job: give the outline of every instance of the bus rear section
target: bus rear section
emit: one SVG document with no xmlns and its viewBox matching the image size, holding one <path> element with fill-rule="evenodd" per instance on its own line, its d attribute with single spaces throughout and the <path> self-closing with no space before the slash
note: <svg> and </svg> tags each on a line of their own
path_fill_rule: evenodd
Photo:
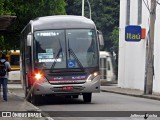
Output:
<svg viewBox="0 0 160 120">
<path fill-rule="evenodd" d="M 83 95 L 84 102 L 91 102 L 93 92 L 100 92 L 100 83 L 99 60 L 99 47 L 97 33 L 95 25 L 92 21 L 84 17 L 80 16 L 69 16 L 56 16 L 42 17 L 37 19 L 30 22 L 22 32 L 21 46 L 21 50 L 22 68 L 21 74 L 23 81 L 23 85 L 25 90 L 26 96 L 32 103 L 37 104 L 39 103 L 42 96 L 48 95 L 67 96 L 71 96 L 74 98 L 78 98 L 79 95 Z"/>
<path fill-rule="evenodd" d="M 101 84 L 106 84 L 108 82 L 112 82 L 116 80 L 116 77 L 114 67 L 114 63 L 112 59 L 112 56 L 109 52 L 105 51 L 100 51 L 100 65 L 101 79 Z"/>
<path fill-rule="evenodd" d="M 11 71 L 9 73 L 9 79 L 8 77 L 9 82 L 12 82 L 10 83 L 14 82 L 18 82 L 19 84 L 20 80 L 20 50 L 13 50 L 9 51 L 7 55 L 6 54 L 7 60 L 10 64 L 11 66 Z"/>
</svg>

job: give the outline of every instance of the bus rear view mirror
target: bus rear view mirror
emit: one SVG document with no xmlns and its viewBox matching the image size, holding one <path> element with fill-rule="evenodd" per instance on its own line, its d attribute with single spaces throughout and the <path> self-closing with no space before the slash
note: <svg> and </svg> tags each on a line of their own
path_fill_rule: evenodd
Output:
<svg viewBox="0 0 160 120">
<path fill-rule="evenodd" d="M 99 44 L 101 49 L 102 48 L 104 47 L 104 41 L 102 32 L 97 30 L 98 38 Z"/>
<path fill-rule="evenodd" d="M 32 38 L 31 34 L 28 34 L 27 37 L 27 46 L 31 46 L 31 38 Z"/>
</svg>

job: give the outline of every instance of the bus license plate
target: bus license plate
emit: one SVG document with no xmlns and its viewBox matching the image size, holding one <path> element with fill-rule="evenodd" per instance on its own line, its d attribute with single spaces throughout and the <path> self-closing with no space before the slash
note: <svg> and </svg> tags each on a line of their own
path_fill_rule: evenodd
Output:
<svg viewBox="0 0 160 120">
<path fill-rule="evenodd" d="M 73 88 L 73 86 L 63 86 L 62 89 L 65 90 L 72 90 Z"/>
</svg>

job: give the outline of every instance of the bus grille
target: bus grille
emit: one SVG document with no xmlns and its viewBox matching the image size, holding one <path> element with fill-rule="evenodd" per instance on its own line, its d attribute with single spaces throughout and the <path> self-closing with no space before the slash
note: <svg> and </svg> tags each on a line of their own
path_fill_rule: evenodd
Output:
<svg viewBox="0 0 160 120">
<path fill-rule="evenodd" d="M 50 84 L 55 85 L 59 85 L 66 84 L 64 85 L 69 84 L 84 84 L 86 82 L 50 82 Z"/>
</svg>

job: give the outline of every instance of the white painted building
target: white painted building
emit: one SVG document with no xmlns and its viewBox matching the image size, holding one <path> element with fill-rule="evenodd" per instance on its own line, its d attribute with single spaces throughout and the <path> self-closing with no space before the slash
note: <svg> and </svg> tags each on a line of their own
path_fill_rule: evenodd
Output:
<svg viewBox="0 0 160 120">
<path fill-rule="evenodd" d="M 123 88 L 127 88 L 144 90 L 145 73 L 145 69 L 146 49 L 147 35 L 149 28 L 150 21 L 149 11 L 146 6 L 147 4 L 150 9 L 151 0 L 120 0 L 120 11 L 119 38 L 119 60 L 118 81 L 118 86 Z M 153 82 L 153 92 L 157 92 L 160 93 L 160 13 L 160 5 L 157 4 L 156 15 L 155 29 L 154 50 L 154 70 L 155 74 Z M 126 42 L 125 39 L 125 26 L 127 26 L 128 25 L 139 25 L 143 28 L 146 28 L 146 38 L 141 40 L 140 42 Z"/>
</svg>

